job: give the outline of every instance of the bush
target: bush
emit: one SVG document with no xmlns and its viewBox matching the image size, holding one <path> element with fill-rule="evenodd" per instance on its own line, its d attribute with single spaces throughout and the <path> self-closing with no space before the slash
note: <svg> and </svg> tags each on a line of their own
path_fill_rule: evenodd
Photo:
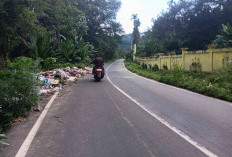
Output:
<svg viewBox="0 0 232 157">
<path fill-rule="evenodd" d="M 46 60 L 45 58 L 44 65 L 44 70 L 51 70 L 59 68 L 70 67 L 72 67 L 70 68 L 74 67 L 74 64 L 70 63 L 63 63 L 56 58 L 47 58 Z"/>
<path fill-rule="evenodd" d="M 181 69 L 183 68 L 179 66 L 175 66 L 173 72 L 174 77 L 176 81 L 180 79 L 184 73 L 183 69 Z"/>
<path fill-rule="evenodd" d="M 3 143 L 2 145 L 1 141 L 8 138 L 3 134 L 0 134 L 0 152 L 3 148 Z"/>
<path fill-rule="evenodd" d="M 23 57 L 21 57 L 16 59 L 12 62 L 8 63 L 7 69 L 4 69 L 0 71 L 0 85 L 1 83 L 0 90 L 0 99 L 2 111 L 0 113 L 0 130 L 7 128 L 12 120 L 20 116 L 25 116 L 30 108 L 32 107 L 30 106 L 36 105 L 38 100 L 38 91 L 36 86 L 38 82 L 34 73 L 32 73 L 36 71 L 33 60 L 29 58 Z"/>
<path fill-rule="evenodd" d="M 168 70 L 168 67 L 165 65 L 163 65 L 162 68 L 162 70 Z"/>
<path fill-rule="evenodd" d="M 143 69 L 147 69 L 147 64 L 143 63 L 142 62 L 142 67 Z"/>
<path fill-rule="evenodd" d="M 159 71 L 159 68 L 157 64 L 155 64 L 152 68 L 153 71 Z"/>
<path fill-rule="evenodd" d="M 131 61 L 133 60 L 133 56 L 132 52 L 130 52 L 126 54 L 126 60 Z"/>
<path fill-rule="evenodd" d="M 56 68 L 57 64 L 57 58 L 53 58 L 51 57 L 46 59 L 45 59 L 44 63 L 44 67 L 42 67 L 46 70 L 52 70 Z"/>
<path fill-rule="evenodd" d="M 136 61 L 134 61 L 135 64 L 140 65 L 140 62 Z"/>
<path fill-rule="evenodd" d="M 193 62 L 189 67 L 191 71 L 195 72 L 200 71 L 202 71 L 202 65 L 201 64 L 197 62 Z"/>
</svg>

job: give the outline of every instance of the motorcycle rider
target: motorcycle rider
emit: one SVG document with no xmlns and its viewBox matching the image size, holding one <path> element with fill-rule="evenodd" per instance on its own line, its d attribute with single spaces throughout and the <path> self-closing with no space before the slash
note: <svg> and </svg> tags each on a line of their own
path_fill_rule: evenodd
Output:
<svg viewBox="0 0 232 157">
<path fill-rule="evenodd" d="M 97 54 L 95 57 L 95 59 L 88 64 L 94 64 L 93 70 L 92 73 L 93 75 L 95 72 L 97 67 L 101 67 L 103 72 L 102 76 L 103 75 L 102 77 L 104 77 L 104 72 L 105 74 L 104 67 L 104 60 L 101 56 L 100 58 L 100 55 Z"/>
</svg>

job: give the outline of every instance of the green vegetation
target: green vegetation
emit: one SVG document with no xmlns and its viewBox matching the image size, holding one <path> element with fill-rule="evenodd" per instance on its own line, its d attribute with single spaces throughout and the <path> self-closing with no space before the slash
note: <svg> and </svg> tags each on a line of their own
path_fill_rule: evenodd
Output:
<svg viewBox="0 0 232 157">
<path fill-rule="evenodd" d="M 119 9 L 121 4 L 120 1 L 113 1 L 101 0 L 97 1 L 79 0 L 38 0 L 34 1 L 24 0 L 11 1 L 7 0 L 0 1 L 0 35 L 0 69 L 6 67 L 6 62 L 17 57 L 22 56 L 30 57 L 36 60 L 40 58 L 42 65 L 44 60 L 51 57 L 56 58 L 61 62 L 65 63 L 66 62 L 76 63 L 89 61 L 89 57 L 92 59 L 97 52 L 106 59 L 104 60 L 112 59 L 118 56 L 119 46 L 121 39 L 122 28 L 120 24 L 116 22 L 116 14 Z"/>
<path fill-rule="evenodd" d="M 157 70 L 157 65 L 153 66 L 152 69 L 148 69 L 144 64 L 140 65 L 138 62 L 125 61 L 125 66 L 131 71 L 145 77 L 167 84 L 187 89 L 196 92 L 209 96 L 229 101 L 232 101 L 232 86 L 231 82 L 232 78 L 232 67 L 229 68 L 228 71 L 220 73 L 212 73 L 212 74 L 200 72 L 201 71 L 193 72 L 189 72 L 185 71 L 180 67 L 176 67 L 173 71 L 165 70 Z"/>
<path fill-rule="evenodd" d="M 13 120 L 19 117 L 26 117 L 30 111 L 31 107 L 37 105 L 39 98 L 39 90 L 38 92 L 39 83 L 36 75 L 39 71 L 52 70 L 56 68 L 72 67 L 74 66 L 83 68 L 84 64 L 63 63 L 59 62 L 56 58 L 49 58 L 45 59 L 43 67 L 44 69 L 39 65 L 40 61 L 35 61 L 31 58 L 23 57 L 17 57 L 12 62 L 8 62 L 5 68 L 0 71 L 0 101 L 0 134 L 9 127 Z"/>
<path fill-rule="evenodd" d="M 37 89 L 38 82 L 35 75 L 40 70 L 51 70 L 56 68 L 71 67 L 75 66 L 79 67 L 83 67 L 85 63 L 90 61 L 98 52 L 105 60 L 111 60 L 118 57 L 119 45 L 121 38 L 122 29 L 120 24 L 116 22 L 116 15 L 121 5 L 121 1 L 116 1 L 100 0 L 96 1 L 82 0 L 38 0 L 34 1 L 28 0 L 1 0 L 0 5 L 0 80 L 0 133 L 10 126 L 11 122 L 16 118 L 26 116 L 31 107 L 37 103 L 39 97 Z"/>
<path fill-rule="evenodd" d="M 0 133 L 9 126 L 13 119 L 18 117 L 27 115 L 29 109 L 38 102 L 37 81 L 34 74 L 41 70 L 50 70 L 63 67 L 78 65 L 83 66 L 83 64 L 90 61 L 97 53 L 104 57 L 105 60 L 112 60 L 120 55 L 132 60 L 131 45 L 132 44 L 138 44 L 137 56 L 152 56 L 158 53 L 173 51 L 181 54 L 180 47 L 187 47 L 191 50 L 201 49 L 205 49 L 207 45 L 213 43 L 220 47 L 227 47 L 232 46 L 232 1 L 226 0 L 182 0 L 177 3 L 171 0 L 169 4 L 169 9 L 161 14 L 154 22 L 152 28 L 146 32 L 141 39 L 139 31 L 140 21 L 137 14 L 132 15 L 134 27 L 133 34 L 124 36 L 120 53 L 119 44 L 122 39 L 122 35 L 123 31 L 120 24 L 116 20 L 116 16 L 121 4 L 120 0 L 37 0 L 33 1 L 29 0 L 0 0 L 0 7 L 0 103 Z M 225 73 L 215 74 L 208 74 L 199 72 L 200 66 L 196 64 L 192 64 L 192 70 L 197 72 L 186 72 L 178 67 L 173 71 L 164 70 L 160 71 L 157 65 L 153 66 L 144 64 L 141 66 L 135 63 L 130 62 L 126 62 L 126 65 L 130 70 L 146 77 L 201 93 L 230 101 L 232 101 L 231 70 Z"/>
<path fill-rule="evenodd" d="M 223 25 L 225 24 L 221 25 L 223 26 L 222 32 L 221 30 L 220 35 L 217 35 L 216 38 L 213 42 L 213 44 L 214 44 L 218 47 L 222 48 L 227 47 L 232 47 L 232 28 L 230 24 L 231 23 L 227 23 L 227 25 Z"/>
<path fill-rule="evenodd" d="M 122 36 L 122 40 L 120 46 L 120 52 L 119 53 L 120 57 L 123 57 L 121 58 L 125 57 L 129 52 L 130 54 L 131 48 L 132 36 L 129 34 L 124 35 Z"/>
<path fill-rule="evenodd" d="M 38 85 L 37 78 L 36 80 L 35 72 L 37 72 L 37 66 L 35 62 L 30 58 L 22 57 L 20 57 L 11 62 L 8 63 L 6 68 L 0 71 L 0 85 L 1 83 L 0 90 L 0 100 L 1 104 L 0 120 L 1 118 L 0 125 L 0 132 L 1 132 L 8 127 L 13 120 L 18 117 L 27 115 L 28 111 L 31 107 L 32 106 L 37 104 L 39 93 L 37 88 L 36 85 Z"/>
<path fill-rule="evenodd" d="M 1 140 L 3 140 L 7 139 L 7 138 L 4 134 L 0 134 L 0 152 L 3 148 L 3 145 L 9 145 L 5 143 Z"/>
<path fill-rule="evenodd" d="M 186 47 L 190 50 L 203 50 L 207 49 L 207 45 L 213 43 L 220 47 L 232 47 L 231 39 L 232 41 L 231 35 L 232 31 L 231 27 L 232 21 L 232 1 L 226 0 L 187 0 L 183 0 L 176 2 L 174 0 L 170 0 L 168 10 L 161 13 L 158 18 L 153 20 L 153 25 L 151 29 L 147 31 L 140 41 L 137 48 L 137 55 L 143 57 L 153 56 L 159 53 L 165 53 L 174 51 L 178 54 L 182 54 L 180 48 Z"/>
<path fill-rule="evenodd" d="M 139 43 L 140 39 L 140 35 L 139 28 L 141 24 L 140 20 L 139 19 L 137 14 L 133 14 L 132 17 L 132 18 L 134 25 L 132 36 L 133 40 L 132 41 L 133 46 L 135 43 L 137 45 Z"/>
</svg>

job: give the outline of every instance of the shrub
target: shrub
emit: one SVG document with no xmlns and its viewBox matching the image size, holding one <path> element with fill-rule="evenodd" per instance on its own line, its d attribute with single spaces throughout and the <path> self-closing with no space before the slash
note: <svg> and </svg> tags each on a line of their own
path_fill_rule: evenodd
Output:
<svg viewBox="0 0 232 157">
<path fill-rule="evenodd" d="M 131 61 L 133 60 L 133 56 L 132 52 L 130 52 L 126 54 L 126 60 Z"/>
<path fill-rule="evenodd" d="M 203 70 L 202 69 L 202 65 L 198 62 L 193 62 L 189 67 L 191 71 L 195 72 Z"/>
<path fill-rule="evenodd" d="M 179 80 L 182 76 L 184 72 L 182 68 L 182 67 L 179 66 L 175 66 L 173 72 L 173 73 L 175 80 Z"/>
<path fill-rule="evenodd" d="M 3 144 L 4 144 L 2 140 L 7 139 L 7 138 L 4 134 L 0 134 L 0 152 L 3 148 Z"/>
<path fill-rule="evenodd" d="M 143 69 L 147 69 L 147 64 L 143 63 L 142 62 L 142 67 Z"/>
<path fill-rule="evenodd" d="M 134 61 L 135 64 L 140 65 L 140 62 L 136 61 Z"/>
<path fill-rule="evenodd" d="M 163 65 L 162 68 L 162 70 L 168 70 L 168 69 L 167 65 Z"/>
<path fill-rule="evenodd" d="M 36 71 L 36 68 L 34 67 L 34 63 L 32 59 L 24 57 L 21 57 L 16 59 L 12 62 L 8 63 L 7 69 L 4 69 L 0 71 L 0 85 L 1 83 L 0 90 L 0 99 L 2 110 L 0 113 L 0 130 L 3 129 L 7 128 L 12 120 L 17 117 L 26 115 L 28 110 L 32 107 L 30 106 L 36 105 L 38 100 L 38 91 L 36 86 L 38 83 L 36 77 L 34 73 L 32 73 Z"/>
<path fill-rule="evenodd" d="M 53 58 L 51 57 L 46 59 L 45 59 L 44 63 L 44 67 L 42 67 L 46 70 L 52 70 L 56 68 L 57 64 L 57 58 Z"/>
<path fill-rule="evenodd" d="M 72 67 L 70 68 L 74 67 L 74 64 L 70 63 L 64 63 L 61 61 L 60 61 L 56 58 L 47 58 L 46 60 L 45 58 L 44 65 L 44 70 L 52 70 L 57 68 Z"/>
<path fill-rule="evenodd" d="M 159 71 L 159 68 L 157 64 L 155 64 L 152 68 L 153 71 Z"/>
</svg>

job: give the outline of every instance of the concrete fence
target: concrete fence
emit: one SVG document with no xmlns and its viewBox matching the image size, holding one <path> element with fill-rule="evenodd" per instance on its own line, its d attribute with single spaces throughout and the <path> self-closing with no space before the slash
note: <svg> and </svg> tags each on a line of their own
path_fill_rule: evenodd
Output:
<svg viewBox="0 0 232 157">
<path fill-rule="evenodd" d="M 206 72 L 212 72 L 224 70 L 230 65 L 232 64 L 232 48 L 230 48 L 216 49 L 214 45 L 211 45 L 207 50 L 201 51 L 187 51 L 187 48 L 182 48 L 182 55 L 175 55 L 175 53 L 167 53 L 170 55 L 166 56 L 163 56 L 163 54 L 160 54 L 159 57 L 155 57 L 143 58 L 136 57 L 136 60 L 142 64 L 142 63 L 147 64 L 148 67 L 155 66 L 153 65 L 158 65 L 159 69 L 168 68 L 169 70 L 173 70 L 176 66 L 182 66 L 184 70 L 198 70 Z"/>
</svg>

